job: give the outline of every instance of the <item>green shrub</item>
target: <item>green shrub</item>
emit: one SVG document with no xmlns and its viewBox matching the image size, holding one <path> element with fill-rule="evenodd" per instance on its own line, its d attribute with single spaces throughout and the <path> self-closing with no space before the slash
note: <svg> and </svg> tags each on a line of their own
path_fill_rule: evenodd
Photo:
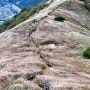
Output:
<svg viewBox="0 0 90 90">
<path fill-rule="evenodd" d="M 79 0 L 87 3 L 89 3 L 90 1 L 90 0 Z"/>
<path fill-rule="evenodd" d="M 13 79 L 16 80 L 21 76 L 19 75 L 14 75 Z"/>
<path fill-rule="evenodd" d="M 87 1 L 85 0 L 79 0 L 85 2 Z"/>
<path fill-rule="evenodd" d="M 19 19 L 16 20 L 16 25 L 17 25 L 24 21 L 24 20 L 19 18 Z"/>
<path fill-rule="evenodd" d="M 79 0 L 82 1 L 84 2 L 85 9 L 86 7 L 90 12 L 90 0 Z"/>
<path fill-rule="evenodd" d="M 54 19 L 55 21 L 59 21 L 63 22 L 65 19 L 65 17 L 60 15 L 58 17 L 57 15 Z"/>
<path fill-rule="evenodd" d="M 29 18 L 30 16 L 29 12 L 28 14 L 27 12 L 24 18 L 25 18 L 25 20 Z"/>
<path fill-rule="evenodd" d="M 88 48 L 83 52 L 83 56 L 90 59 L 90 47 Z"/>
<path fill-rule="evenodd" d="M 29 87 L 25 85 L 24 88 L 24 90 L 29 90 Z"/>
</svg>

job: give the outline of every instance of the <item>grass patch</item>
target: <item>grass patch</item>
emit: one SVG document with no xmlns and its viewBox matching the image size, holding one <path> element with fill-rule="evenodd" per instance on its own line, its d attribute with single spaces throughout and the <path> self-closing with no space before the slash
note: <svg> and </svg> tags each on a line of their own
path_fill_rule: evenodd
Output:
<svg viewBox="0 0 90 90">
<path fill-rule="evenodd" d="M 21 76 L 19 75 L 14 75 L 13 79 L 16 80 Z"/>
<path fill-rule="evenodd" d="M 56 16 L 54 19 L 55 21 L 59 21 L 64 22 L 65 18 L 64 16 L 60 15 Z"/>
<path fill-rule="evenodd" d="M 24 88 L 24 90 L 29 90 L 29 87 L 25 85 Z"/>
<path fill-rule="evenodd" d="M 45 66 L 45 65 L 37 63 L 36 65 L 42 69 L 42 70 L 47 68 Z"/>
<path fill-rule="evenodd" d="M 42 89 L 43 87 L 43 90 L 44 90 L 45 85 L 50 86 L 49 82 L 51 81 L 47 80 L 37 79 L 36 82 Z M 46 90 L 46 89 L 45 88 L 45 90 Z"/>
<path fill-rule="evenodd" d="M 71 2 L 68 1 L 60 5 L 60 8 L 64 8 Z"/>
<path fill-rule="evenodd" d="M 90 47 L 89 47 L 83 52 L 83 56 L 90 59 Z"/>
</svg>

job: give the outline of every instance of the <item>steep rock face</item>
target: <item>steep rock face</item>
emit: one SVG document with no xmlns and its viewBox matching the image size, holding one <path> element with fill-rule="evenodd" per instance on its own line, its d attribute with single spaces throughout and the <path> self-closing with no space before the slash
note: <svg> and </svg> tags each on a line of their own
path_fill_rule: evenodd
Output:
<svg viewBox="0 0 90 90">
<path fill-rule="evenodd" d="M 89 13 L 87 10 L 82 7 L 82 3 L 78 1 L 58 0 L 53 0 L 55 1 L 51 3 L 49 7 L 41 11 L 33 16 L 28 20 L 21 24 L 10 30 L 0 34 L 0 89 L 3 90 L 21 90 L 44 90 L 47 86 L 52 90 L 89 90 L 90 88 L 90 60 L 83 58 L 82 55 L 83 52 L 86 47 L 90 46 L 90 40 L 89 42 L 90 37 L 90 33 L 88 24 L 89 23 L 90 23 L 90 15 L 83 12 L 85 12 Z M 65 17 L 65 21 L 63 22 L 54 21 L 55 15 L 62 15 Z M 88 18 L 88 23 L 84 22 L 87 21 L 87 16 Z M 84 18 L 81 17 L 84 15 Z M 80 13 L 81 11 L 82 15 Z M 73 3 L 73 8 L 72 6 Z"/>
</svg>

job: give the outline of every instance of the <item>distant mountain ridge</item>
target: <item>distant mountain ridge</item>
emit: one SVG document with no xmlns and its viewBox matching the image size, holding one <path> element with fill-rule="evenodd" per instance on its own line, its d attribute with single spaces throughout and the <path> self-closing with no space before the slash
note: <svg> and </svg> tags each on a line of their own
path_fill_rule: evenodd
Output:
<svg viewBox="0 0 90 90">
<path fill-rule="evenodd" d="M 0 1 L 0 19 L 1 23 L 5 20 L 6 20 L 12 17 L 16 14 L 17 14 L 22 10 L 20 8 L 15 5 L 14 4 L 3 1 Z"/>
<path fill-rule="evenodd" d="M 22 8 L 27 8 L 33 5 L 41 2 L 45 2 L 49 0 L 26 0 L 28 1 L 24 0 L 0 0 L 0 23 L 4 22 L 3 21 L 8 19 L 12 17 L 20 12 Z"/>
<path fill-rule="evenodd" d="M 5 0 L 9 3 L 11 3 L 18 6 L 20 8 L 25 8 L 26 7 L 27 8 L 35 4 L 37 4 L 41 2 L 45 2 L 49 0 Z"/>
</svg>

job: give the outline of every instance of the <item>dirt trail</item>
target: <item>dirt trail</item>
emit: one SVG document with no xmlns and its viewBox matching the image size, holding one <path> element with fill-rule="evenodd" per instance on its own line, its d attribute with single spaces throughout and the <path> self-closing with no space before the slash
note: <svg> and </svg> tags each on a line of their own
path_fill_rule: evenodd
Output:
<svg viewBox="0 0 90 90">
<path fill-rule="evenodd" d="M 37 46 L 35 44 L 32 39 L 32 37 L 30 37 L 31 41 L 31 45 L 32 44 L 34 48 L 34 52 L 35 56 L 38 56 L 38 58 L 42 63 L 43 61 L 43 65 L 47 68 L 43 69 L 43 75 L 49 75 L 50 73 L 50 69 L 46 62 L 44 60 L 41 56 L 40 53 L 37 52 L 39 51 Z"/>
<path fill-rule="evenodd" d="M 36 45 L 33 40 L 32 36 L 35 32 L 36 31 L 38 30 L 43 23 L 42 21 L 35 29 L 35 31 L 31 31 L 33 32 L 29 35 L 30 42 L 30 46 L 31 44 L 34 48 L 34 56 L 37 56 L 38 57 L 38 61 L 39 60 L 44 63 L 43 64 L 45 68 L 46 69 L 42 69 L 42 75 L 50 75 L 50 68 L 47 64 L 43 58 L 40 53 L 38 53 L 39 51 L 38 47 Z M 36 80 L 36 78 L 31 81 L 33 84 Z"/>
</svg>

